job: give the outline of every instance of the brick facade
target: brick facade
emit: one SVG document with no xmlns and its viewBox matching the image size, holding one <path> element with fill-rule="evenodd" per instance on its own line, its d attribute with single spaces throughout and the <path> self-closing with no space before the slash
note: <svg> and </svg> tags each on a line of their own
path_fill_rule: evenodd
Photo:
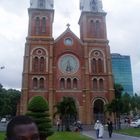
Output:
<svg viewBox="0 0 140 140">
<path fill-rule="evenodd" d="M 54 110 L 53 106 L 62 99 L 63 96 L 69 96 L 74 98 L 76 102 L 78 111 L 78 115 L 81 122 L 85 124 L 89 124 L 93 123 L 97 119 L 104 120 L 106 115 L 103 112 L 103 106 L 109 102 L 114 98 L 114 94 L 112 72 L 111 65 L 110 46 L 109 48 L 106 32 L 106 23 L 105 19 L 106 13 L 102 13 L 82 12 L 80 18 L 79 22 L 80 28 L 80 39 L 70 30 L 69 26 L 58 38 L 54 40 L 52 33 L 52 28 L 54 12 L 53 10 L 29 9 L 29 29 L 27 39 L 25 46 L 24 65 L 22 81 L 22 94 L 19 109 L 19 114 L 24 114 L 27 109 L 27 104 L 33 96 L 40 95 L 45 97 L 49 104 L 50 112 L 51 116 L 53 116 Z"/>
</svg>

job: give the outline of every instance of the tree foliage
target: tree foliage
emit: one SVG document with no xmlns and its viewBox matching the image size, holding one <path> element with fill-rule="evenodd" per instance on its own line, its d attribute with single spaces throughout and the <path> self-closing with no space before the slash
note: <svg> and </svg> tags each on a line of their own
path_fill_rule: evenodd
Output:
<svg viewBox="0 0 140 140">
<path fill-rule="evenodd" d="M 8 90 L 4 88 L 3 87 L 0 83 L 0 115 L 1 117 L 10 116 L 15 116 L 16 114 L 17 109 L 17 105 L 20 99 L 21 92 L 15 89 L 8 89 Z"/>
<path fill-rule="evenodd" d="M 115 90 L 115 99 L 112 100 L 112 102 L 106 105 L 106 111 L 110 113 L 110 114 L 113 113 L 114 113 L 114 117 L 115 115 L 118 121 L 117 123 L 119 124 L 120 119 L 120 115 L 126 114 L 129 115 L 131 110 L 135 116 L 136 113 L 137 115 L 140 110 L 140 96 L 136 95 L 135 96 L 131 96 L 128 94 L 127 93 L 123 94 L 121 93 L 123 93 L 123 89 L 122 85 L 118 84 L 115 84 L 114 88 Z"/>
<path fill-rule="evenodd" d="M 27 115 L 32 117 L 36 123 L 38 127 L 41 139 L 42 140 L 47 138 L 45 137 L 47 137 L 53 134 L 52 125 L 50 117 L 49 112 L 48 102 L 46 101 L 44 97 L 40 96 L 34 96 L 30 101 L 28 105 L 28 108 Z"/>
<path fill-rule="evenodd" d="M 63 129 L 63 123 L 65 127 L 66 132 L 67 131 L 70 131 L 70 124 L 72 120 L 76 120 L 77 114 L 77 110 L 75 100 L 71 97 L 63 97 L 62 101 L 58 102 L 55 106 L 57 110 L 54 115 L 54 116 L 58 114 L 59 115 L 62 122 L 62 131 Z"/>
</svg>

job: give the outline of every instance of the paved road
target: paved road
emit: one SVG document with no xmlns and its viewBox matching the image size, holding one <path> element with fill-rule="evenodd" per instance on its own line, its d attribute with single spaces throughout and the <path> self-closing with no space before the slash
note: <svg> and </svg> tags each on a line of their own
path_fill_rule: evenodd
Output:
<svg viewBox="0 0 140 140">
<path fill-rule="evenodd" d="M 0 121 L 0 131 L 5 131 L 6 129 L 7 123 L 1 123 Z"/>
<path fill-rule="evenodd" d="M 109 138 L 108 133 L 106 130 L 104 133 L 104 137 L 101 139 L 102 138 L 98 139 L 99 140 L 140 140 L 140 138 L 136 137 L 129 136 L 120 134 L 113 133 L 112 136 L 112 138 Z M 82 134 L 83 134 L 94 139 L 95 140 L 97 140 L 97 139 L 96 136 L 95 131 L 83 131 Z"/>
</svg>

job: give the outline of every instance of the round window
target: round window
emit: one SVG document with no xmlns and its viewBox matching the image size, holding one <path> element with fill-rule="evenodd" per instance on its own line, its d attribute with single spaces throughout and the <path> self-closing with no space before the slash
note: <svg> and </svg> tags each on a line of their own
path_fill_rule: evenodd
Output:
<svg viewBox="0 0 140 140">
<path fill-rule="evenodd" d="M 64 41 L 65 45 L 70 46 L 74 43 L 73 42 L 71 38 L 66 38 Z"/>
</svg>

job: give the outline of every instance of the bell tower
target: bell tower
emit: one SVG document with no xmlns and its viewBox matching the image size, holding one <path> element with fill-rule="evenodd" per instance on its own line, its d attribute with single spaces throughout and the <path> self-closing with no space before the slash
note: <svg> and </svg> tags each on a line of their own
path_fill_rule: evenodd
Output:
<svg viewBox="0 0 140 140">
<path fill-rule="evenodd" d="M 106 32 L 106 24 L 105 19 L 106 13 L 103 11 L 102 6 L 102 1 L 100 0 L 81 0 L 80 3 L 81 16 L 79 21 L 80 29 L 80 35 L 82 40 L 83 38 L 83 40 L 92 38 L 93 39 L 107 39 Z"/>
<path fill-rule="evenodd" d="M 113 81 L 112 72 L 111 61 L 110 48 L 108 44 L 106 29 L 106 13 L 103 11 L 102 2 L 101 0 L 80 0 L 80 5 L 81 15 L 79 20 L 80 30 L 80 38 L 84 45 L 84 55 L 85 61 L 84 59 L 85 67 L 84 77 L 85 79 L 85 99 L 86 97 L 84 108 L 83 117 L 85 113 L 86 114 L 92 114 L 92 116 L 85 116 L 84 121 L 85 119 L 85 123 L 88 123 L 92 121 L 92 118 L 94 118 L 94 121 L 98 119 L 104 122 L 104 118 L 106 118 L 103 109 L 105 104 L 111 101 L 114 97 Z"/>
<path fill-rule="evenodd" d="M 29 17 L 29 22 L 28 35 L 31 36 L 41 36 L 52 37 L 52 26 L 54 15 L 53 4 L 53 0 L 31 0 L 30 3 L 30 8 L 28 9 Z"/>
<path fill-rule="evenodd" d="M 52 36 L 53 21 L 54 17 L 53 0 L 30 0 L 30 8 L 28 8 L 29 18 L 28 36 L 27 36 L 26 40 L 24 58 L 23 72 L 22 79 L 22 94 L 20 102 L 20 110 L 19 114 L 24 114 L 27 110 L 27 105 L 29 101 L 33 96 L 38 95 L 44 96 L 48 101 L 50 106 L 50 110 L 54 110 L 52 108 L 52 95 L 53 97 L 52 90 L 52 72 L 53 52 L 53 44 L 54 40 Z"/>
</svg>

